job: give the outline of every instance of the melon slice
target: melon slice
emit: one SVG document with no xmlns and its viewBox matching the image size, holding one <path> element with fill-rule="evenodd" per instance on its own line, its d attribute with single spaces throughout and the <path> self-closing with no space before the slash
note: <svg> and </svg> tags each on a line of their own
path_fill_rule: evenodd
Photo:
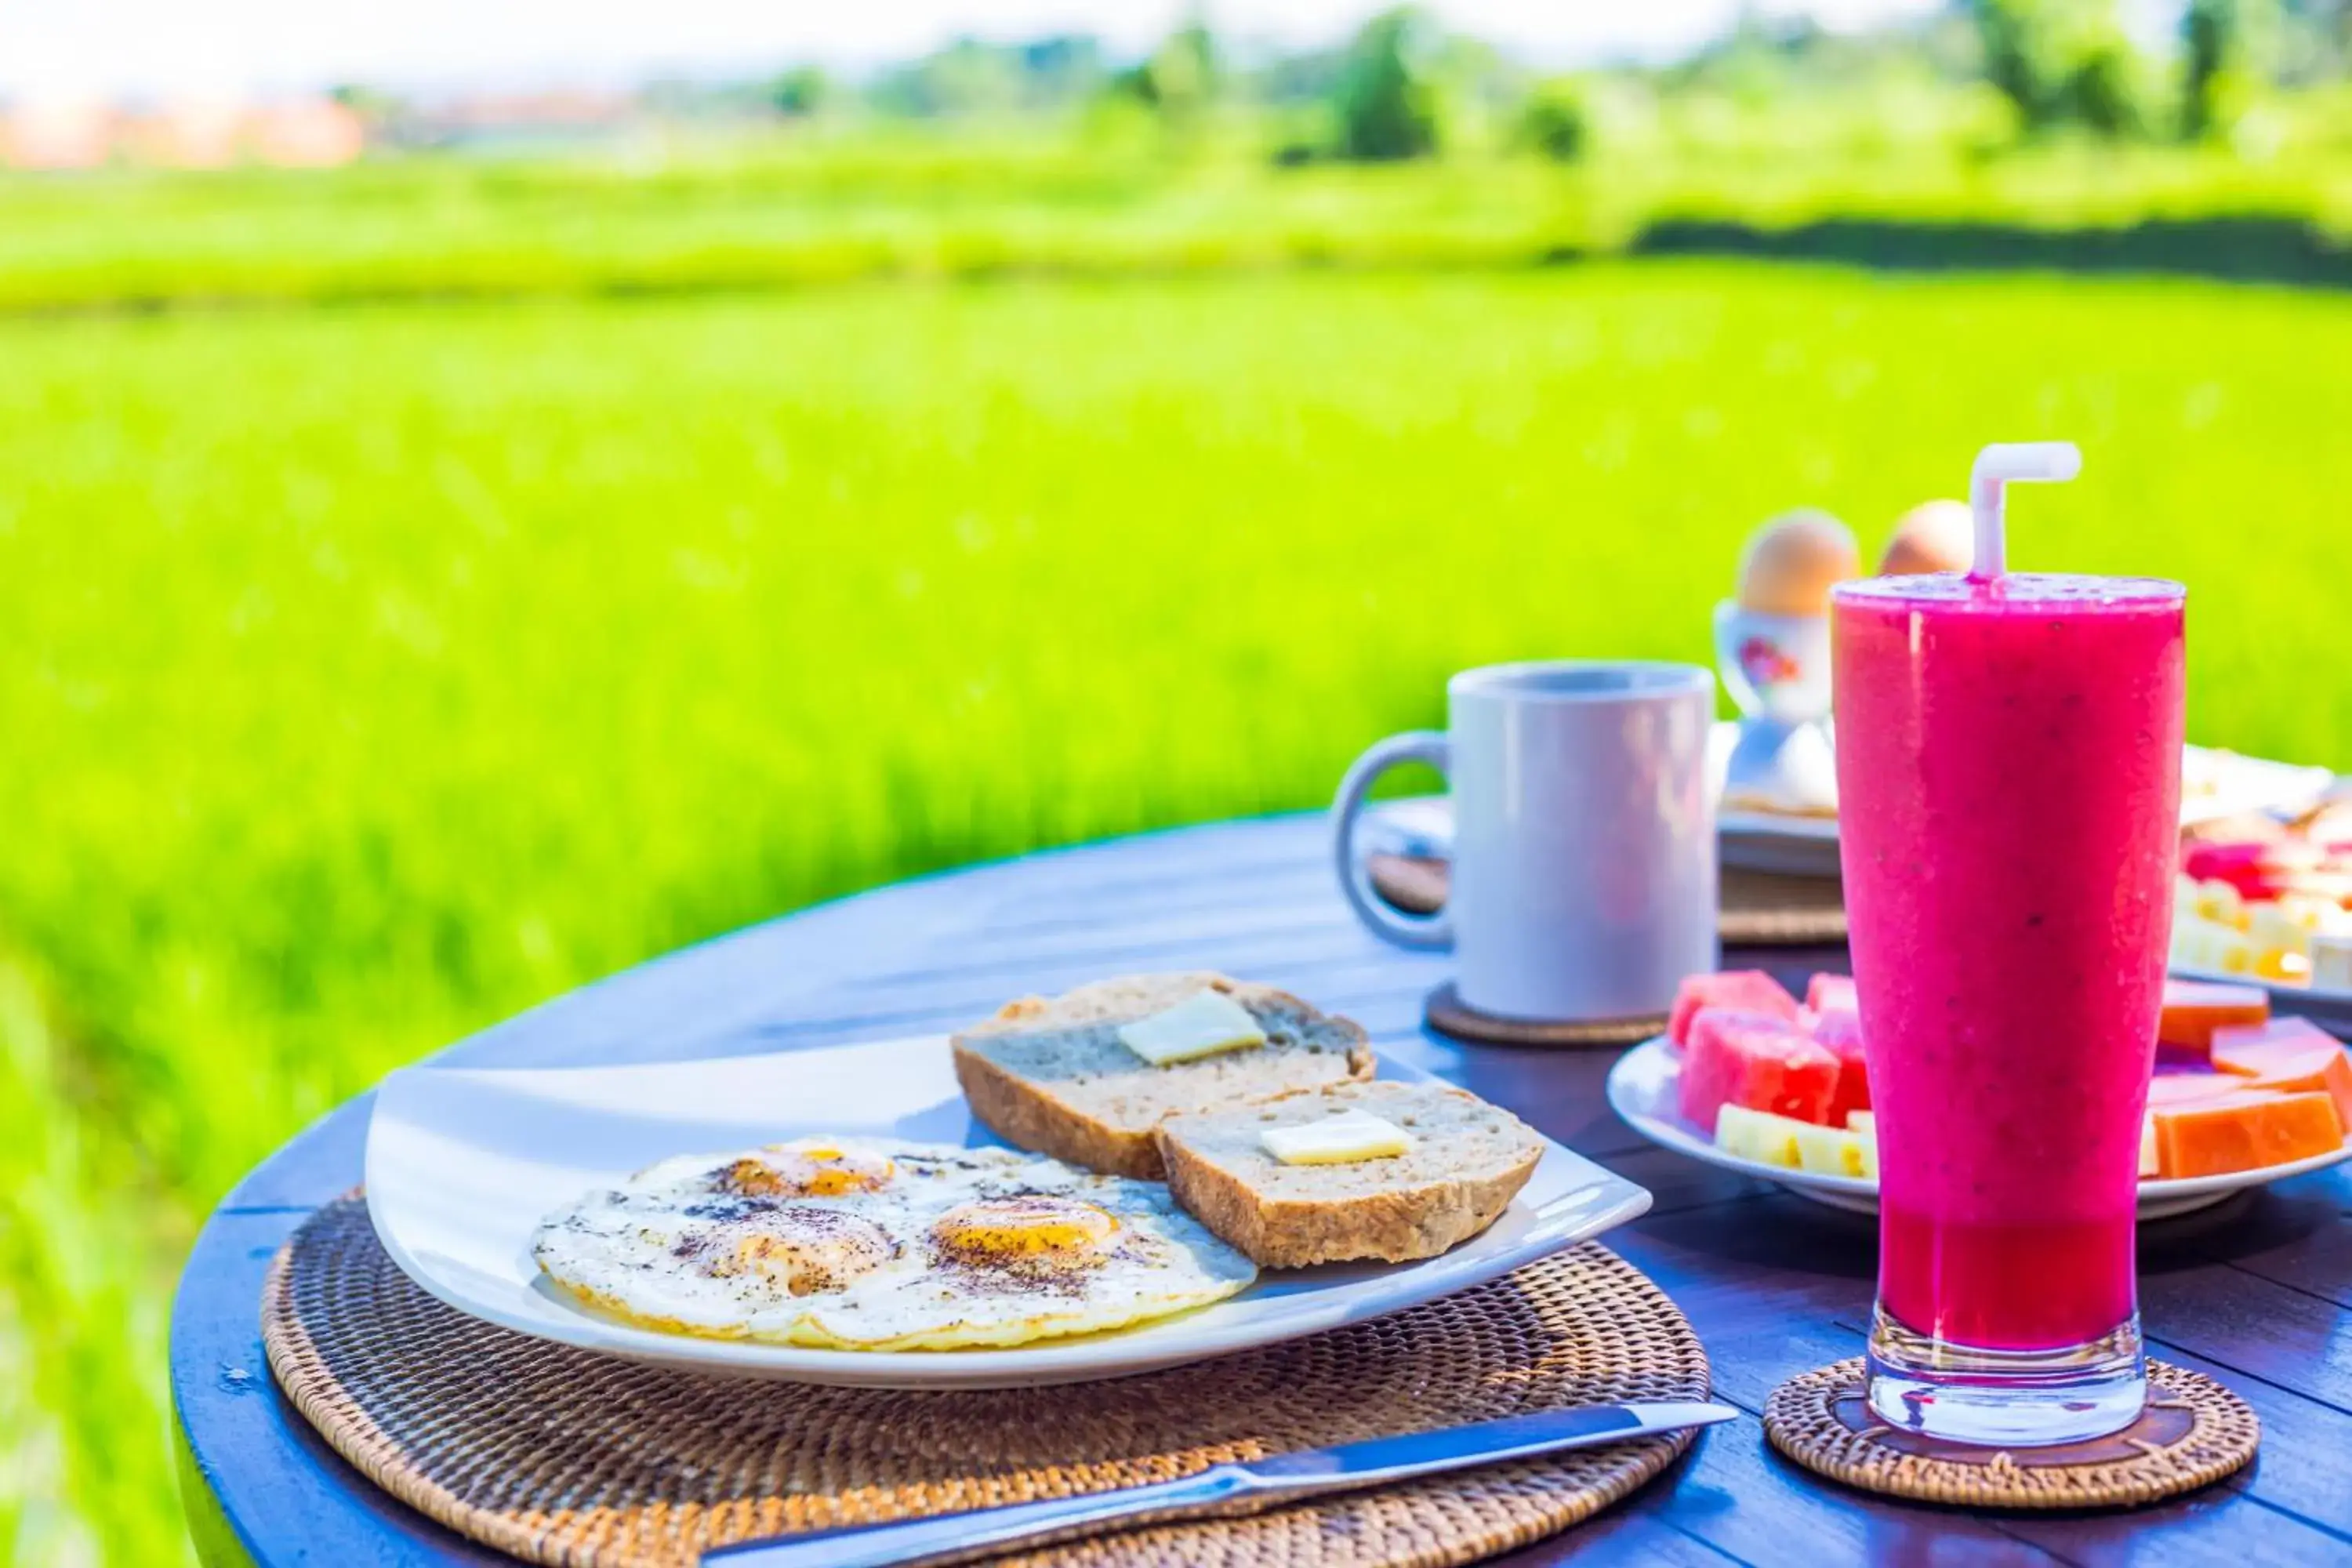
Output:
<svg viewBox="0 0 2352 1568">
<path fill-rule="evenodd" d="M 2269 1020 L 2268 994 L 2259 987 L 2169 979 L 2165 982 L 2158 1037 L 2160 1044 L 2209 1053 L 2214 1033 L 2218 1028 L 2260 1025 Z"/>
<path fill-rule="evenodd" d="M 1733 1104 L 1722 1106 L 1715 1134 L 1715 1143 L 1730 1154 L 1769 1164 L 1795 1168 L 1800 1164 L 1798 1135 L 1812 1131 L 1810 1125 L 1771 1113 L 1753 1110 Z"/>
<path fill-rule="evenodd" d="M 1862 1136 L 1843 1127 L 1827 1127 L 1801 1123 L 1795 1135 L 1800 1168 L 1810 1172 L 1843 1176 L 1864 1176 L 1866 1173 Z"/>
<path fill-rule="evenodd" d="M 1760 970 L 1696 974 L 1685 978 L 1678 988 L 1670 1015 L 1667 1034 L 1676 1046 L 1687 1048 L 1690 1022 L 1702 1007 L 1734 1009 L 1777 1017 L 1794 1024 L 1799 1018 L 1798 1003 L 1780 983 Z"/>
<path fill-rule="evenodd" d="M 1855 1136 L 1861 1167 L 1858 1173 L 1868 1178 L 1876 1178 L 1878 1174 L 1877 1146 L 1874 1112 L 1867 1110 L 1852 1110 L 1846 1116 L 1846 1128 Z"/>
<path fill-rule="evenodd" d="M 2285 1093 L 2251 1089 L 2216 1099 L 2153 1111 L 2159 1170 L 2166 1178 L 2195 1177 L 2262 1168 L 2332 1152 L 2343 1144 L 2344 1128 L 2332 1098 L 2325 1092 Z"/>
<path fill-rule="evenodd" d="M 1706 1006 L 1692 1018 L 1678 1085 L 1681 1113 L 1708 1136 L 1714 1135 L 1720 1110 L 1728 1103 L 1814 1123 L 1823 1122 L 1839 1081 L 1839 1059 L 1785 1019 L 1767 1014 Z"/>
<path fill-rule="evenodd" d="M 2216 1031 L 2211 1047 L 2213 1062 L 2223 1080 L 2242 1088 L 2258 1088 L 2284 1092 L 2323 1092 L 2331 1096 L 2342 1122 L 2352 1128 L 2352 1055 L 2331 1035 L 2304 1017 L 2276 1018 L 2260 1026 L 2225 1027 Z"/>
</svg>

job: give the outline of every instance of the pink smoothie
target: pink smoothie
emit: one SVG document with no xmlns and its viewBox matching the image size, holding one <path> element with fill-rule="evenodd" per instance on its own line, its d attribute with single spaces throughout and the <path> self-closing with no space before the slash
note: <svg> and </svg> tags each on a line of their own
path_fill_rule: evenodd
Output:
<svg viewBox="0 0 2352 1568">
<path fill-rule="evenodd" d="M 1843 869 L 1881 1160 L 1881 1305 L 1910 1329 L 1979 1350 L 2042 1350 L 2085 1342 L 2113 1331 L 2134 1312 L 2134 1224 L 2139 1133 L 2158 1016 L 2177 848 L 2184 693 L 2183 591 L 2151 580 L 2010 574 L 1985 584 L 1945 574 L 1847 584 L 1835 590 L 1833 674 Z"/>
</svg>

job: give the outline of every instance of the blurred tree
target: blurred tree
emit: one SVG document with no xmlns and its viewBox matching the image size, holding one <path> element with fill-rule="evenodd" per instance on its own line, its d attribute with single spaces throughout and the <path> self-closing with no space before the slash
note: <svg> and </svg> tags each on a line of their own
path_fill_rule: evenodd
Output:
<svg viewBox="0 0 2352 1568">
<path fill-rule="evenodd" d="M 1983 51 L 1986 79 L 2015 106 L 2021 124 L 2030 131 L 2041 130 L 2057 120 L 2063 99 L 2052 7 L 2042 0 L 1969 0 L 1969 10 L 1978 29 Z"/>
<path fill-rule="evenodd" d="M 2181 16 L 2182 82 L 2179 130 L 2184 140 L 2202 140 L 2236 119 L 2264 78 L 2280 19 L 2274 7 L 2264 0 L 2189 0 Z"/>
<path fill-rule="evenodd" d="M 833 84 L 824 70 L 813 65 L 793 68 L 775 77 L 766 86 L 765 96 L 769 104 L 778 114 L 792 118 L 802 118 L 816 113 L 833 99 Z"/>
<path fill-rule="evenodd" d="M 1415 63 L 1417 76 L 1424 83 L 1435 121 L 1436 143 L 1450 151 L 1496 151 L 1514 127 L 1514 117 L 1527 96 L 1525 73 L 1494 45 L 1465 34 L 1449 33 L 1436 40 Z"/>
<path fill-rule="evenodd" d="M 1394 161 L 1426 155 L 1437 148 L 1437 122 L 1430 88 L 1420 73 L 1418 56 L 1423 25 L 1418 11 L 1400 6 L 1375 16 L 1363 25 L 1351 44 L 1338 84 L 1335 105 L 1339 125 L 1339 151 L 1341 157 L 1360 161 Z"/>
<path fill-rule="evenodd" d="M 1257 100 L 1270 104 L 1328 107 L 1336 100 L 1349 58 L 1345 47 L 1278 54 L 1260 64 L 1249 78 L 1249 89 Z"/>
<path fill-rule="evenodd" d="M 1017 105 L 1022 97 L 1021 67 L 1013 52 L 966 37 L 926 58 L 887 72 L 873 88 L 874 106 L 885 112 L 918 117 L 1005 110 Z"/>
<path fill-rule="evenodd" d="M 2147 89 L 2139 55 L 2119 30 L 2090 37 L 2076 47 L 2065 82 L 2064 106 L 2067 117 L 2097 135 L 2112 140 L 2142 134 L 2150 128 L 2146 108 Z"/>
<path fill-rule="evenodd" d="M 1982 47 L 1985 79 L 2013 104 L 2021 129 L 2034 135 L 2070 121 L 2111 139 L 2137 133 L 2147 128 L 2147 81 L 2144 62 L 2118 19 L 2114 0 L 1967 0 Z"/>
<path fill-rule="evenodd" d="M 2276 0 L 2276 35 L 2273 48 L 2272 75 L 2281 85 L 2300 87 L 2337 80 L 2352 67 L 2352 0 Z"/>
<path fill-rule="evenodd" d="M 1521 107 L 1517 128 L 1517 143 L 1558 163 L 1580 162 L 1591 150 L 1592 126 L 1591 110 L 1580 85 L 1570 79 L 1556 79 L 1538 83 L 1528 95 Z"/>
<path fill-rule="evenodd" d="M 1200 121 L 1216 99 L 1221 85 L 1215 40 L 1202 12 L 1196 8 L 1149 58 L 1114 78 L 1113 89 L 1132 97 L 1157 111 L 1173 128 L 1189 129 Z"/>
<path fill-rule="evenodd" d="M 1084 101 L 1099 92 L 1107 75 L 1099 39 L 1086 34 L 1058 34 L 1013 46 L 1008 50 L 1016 79 L 1016 96 L 1024 108 L 1054 108 Z"/>
</svg>

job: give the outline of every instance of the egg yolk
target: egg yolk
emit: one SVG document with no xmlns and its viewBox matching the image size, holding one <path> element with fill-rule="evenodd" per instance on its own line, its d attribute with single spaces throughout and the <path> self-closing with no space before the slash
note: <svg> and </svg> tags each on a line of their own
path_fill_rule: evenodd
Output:
<svg viewBox="0 0 2352 1568">
<path fill-rule="evenodd" d="M 756 1273 L 796 1296 L 835 1291 L 889 1260 L 896 1251 L 887 1234 L 872 1223 L 837 1211 L 787 1209 L 764 1220 L 759 1227 L 736 1238 L 730 1251 L 710 1259 L 706 1271 L 719 1277 Z"/>
<path fill-rule="evenodd" d="M 745 1195 L 785 1197 L 834 1196 L 880 1190 L 891 1181 L 896 1167 L 889 1158 L 815 1140 L 806 1140 L 768 1146 L 760 1157 L 738 1160 L 724 1173 L 722 1184 Z"/>
<path fill-rule="evenodd" d="M 1051 1255 L 1068 1257 L 1099 1249 L 1118 1229 L 1118 1221 L 1106 1210 L 1075 1200 L 1039 1196 L 976 1200 L 947 1211 L 931 1226 L 934 1238 L 947 1252 L 974 1260 Z"/>
</svg>

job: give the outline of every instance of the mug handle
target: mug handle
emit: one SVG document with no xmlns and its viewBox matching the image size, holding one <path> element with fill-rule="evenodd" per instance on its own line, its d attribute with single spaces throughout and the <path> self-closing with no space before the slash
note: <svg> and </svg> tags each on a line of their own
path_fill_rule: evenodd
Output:
<svg viewBox="0 0 2352 1568">
<path fill-rule="evenodd" d="M 1403 762 L 1421 762 L 1450 774 L 1450 752 L 1446 736 L 1436 731 L 1415 731 L 1391 736 L 1374 744 L 1349 768 L 1339 787 L 1331 810 L 1333 854 L 1341 890 L 1359 919 L 1376 935 L 1397 945 L 1413 949 L 1442 949 L 1451 945 L 1454 931 L 1449 910 L 1427 915 L 1411 915 L 1397 910 L 1377 894 L 1364 861 L 1354 853 L 1354 828 L 1370 787 L 1381 773 Z"/>
</svg>

